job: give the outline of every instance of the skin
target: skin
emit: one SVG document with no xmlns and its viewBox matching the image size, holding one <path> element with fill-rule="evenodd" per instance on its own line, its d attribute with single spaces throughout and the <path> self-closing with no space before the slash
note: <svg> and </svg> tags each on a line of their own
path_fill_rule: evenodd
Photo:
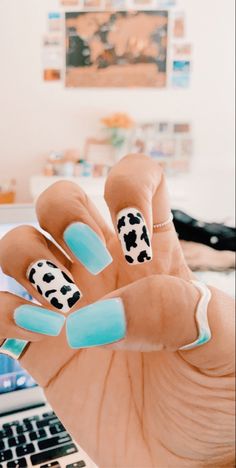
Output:
<svg viewBox="0 0 236 468">
<path fill-rule="evenodd" d="M 37 214 L 41 226 L 69 253 L 62 237 L 65 228 L 74 221 L 81 221 L 91 226 L 105 242 L 115 261 L 99 275 L 93 277 L 70 255 L 72 262 L 53 244 L 31 227 L 20 227 L 9 233 L 0 243 L 0 263 L 5 273 L 11 275 L 48 309 L 48 305 L 35 291 L 26 278 L 26 270 L 31 263 L 42 258 L 51 260 L 68 271 L 83 292 L 83 298 L 73 310 L 105 297 L 120 297 L 124 302 L 127 324 L 127 333 L 124 340 L 100 348 L 73 350 L 67 346 L 64 329 L 59 337 L 47 337 L 25 331 L 14 324 L 14 309 L 24 301 L 7 293 L 0 293 L 1 326 L 0 330 L 1 338 L 14 337 L 32 341 L 20 362 L 43 388 L 51 405 L 70 433 L 101 468 L 234 467 L 234 301 L 221 291 L 211 288 L 212 296 L 208 310 L 208 318 L 213 337 L 209 343 L 190 351 L 178 351 L 179 347 L 195 340 L 198 334 L 194 316 L 200 296 L 195 286 L 188 281 L 194 277 L 186 264 L 174 227 L 170 224 L 152 235 L 153 260 L 145 265 L 130 266 L 124 259 L 116 232 L 109 228 L 92 203 L 79 187 L 69 182 L 60 182 L 49 188 L 37 201 Z M 106 184 L 105 197 L 115 226 L 116 214 L 125 207 L 136 207 L 143 213 L 151 233 L 153 223 L 161 223 L 169 217 L 170 209 L 166 186 L 162 171 L 156 163 L 142 155 L 128 155 L 111 170 Z"/>
</svg>

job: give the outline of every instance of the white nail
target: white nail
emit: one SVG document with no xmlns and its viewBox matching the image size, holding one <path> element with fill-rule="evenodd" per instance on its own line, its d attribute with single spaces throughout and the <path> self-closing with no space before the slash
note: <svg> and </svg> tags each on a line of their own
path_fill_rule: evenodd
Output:
<svg viewBox="0 0 236 468">
<path fill-rule="evenodd" d="M 81 292 L 69 276 L 52 262 L 48 260 L 42 259 L 30 265 L 26 273 L 27 278 L 40 295 L 46 299 L 53 307 L 66 313 L 79 301 L 82 296 Z"/>
<path fill-rule="evenodd" d="M 147 262 L 152 259 L 152 250 L 151 245 L 150 236 L 145 220 L 143 216 L 138 209 L 132 207 L 130 208 L 126 208 L 120 211 L 117 216 L 117 224 L 118 234 L 121 244 L 124 255 L 127 262 L 134 265 Z"/>
</svg>

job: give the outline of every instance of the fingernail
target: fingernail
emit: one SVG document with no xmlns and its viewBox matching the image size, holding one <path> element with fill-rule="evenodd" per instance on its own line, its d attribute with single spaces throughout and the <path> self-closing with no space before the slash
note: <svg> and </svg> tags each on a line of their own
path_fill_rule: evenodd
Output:
<svg viewBox="0 0 236 468">
<path fill-rule="evenodd" d="M 59 335 L 64 324 L 65 320 L 64 316 L 52 311 L 35 306 L 27 305 L 22 305 L 15 310 L 14 315 L 15 323 L 20 327 L 32 332 L 38 333 L 51 336 L 57 336 Z"/>
<path fill-rule="evenodd" d="M 125 314 L 123 304 L 120 299 L 107 299 L 109 300 L 100 301 L 83 308 L 71 314 L 68 318 L 66 324 L 67 337 L 70 347 L 75 349 L 91 347 L 103 345 L 115 342 L 124 338 L 126 333 L 126 327 Z"/>
<path fill-rule="evenodd" d="M 109 252 L 97 233 L 93 230 L 87 225 L 80 222 L 71 224 L 65 231 L 64 234 L 64 239 L 67 245 L 76 258 L 84 265 L 89 272 L 95 275 L 99 273 L 103 270 L 112 262 L 112 258 Z"/>
<path fill-rule="evenodd" d="M 79 301 L 82 296 L 81 292 L 70 277 L 53 263 L 51 261 L 42 259 L 44 260 L 39 260 L 30 266 L 26 275 L 31 284 L 38 292 L 42 296 L 54 307 L 62 312 L 66 313 Z"/>
<path fill-rule="evenodd" d="M 0 354 L 6 354 L 14 359 L 19 359 L 22 353 L 29 343 L 28 342 L 24 340 L 14 339 L 8 338 L 10 339 L 6 339 L 0 348 Z"/>
<path fill-rule="evenodd" d="M 122 248 L 126 261 L 131 264 L 138 264 L 150 261 L 152 258 L 152 250 L 151 246 L 150 235 L 144 218 L 142 214 L 135 208 L 126 208 L 120 211 L 117 216 L 117 222 L 118 236 L 120 240 Z"/>
</svg>

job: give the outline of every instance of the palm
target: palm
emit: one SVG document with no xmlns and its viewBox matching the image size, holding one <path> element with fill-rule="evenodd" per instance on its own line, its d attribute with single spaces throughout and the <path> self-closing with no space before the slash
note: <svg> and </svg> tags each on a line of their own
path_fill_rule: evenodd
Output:
<svg viewBox="0 0 236 468">
<path fill-rule="evenodd" d="M 176 353 L 167 353 L 161 352 L 149 353 L 117 351 L 101 348 L 80 350 L 75 352 L 68 347 L 64 335 L 58 338 L 48 339 L 42 342 L 32 344 L 23 361 L 27 368 L 41 385 L 46 387 L 46 394 L 53 407 L 68 429 L 90 455 L 103 467 L 105 460 L 110 460 L 109 466 L 149 467 L 157 466 L 160 454 L 165 459 L 166 454 L 176 462 L 178 456 L 185 458 L 185 438 L 191 443 L 191 439 L 196 437 L 196 433 L 188 434 L 188 417 L 189 407 L 184 406 L 182 396 L 186 390 L 186 378 L 187 378 L 189 394 L 198 394 L 199 380 L 186 362 Z M 153 249 L 158 251 L 158 261 L 138 268 L 126 265 L 121 254 L 119 242 L 114 235 L 108 247 L 114 259 L 113 265 L 96 277 L 92 277 L 76 263 L 73 267 L 72 272 L 73 277 L 78 279 L 79 284 L 84 293 L 86 303 L 94 302 L 108 293 L 140 278 L 155 273 L 173 274 L 172 263 L 181 276 L 188 277 L 190 273 L 183 262 L 179 247 L 174 249 L 175 253 L 167 271 L 162 261 L 161 244 L 153 240 Z M 176 234 L 172 231 L 164 234 L 165 238 L 169 235 L 169 246 L 176 245 Z M 198 398 L 193 400 L 191 412 L 195 406 L 200 404 L 203 394 Z M 41 361 L 37 361 L 37 371 L 35 371 L 35 356 L 41 356 Z M 171 431 L 174 437 L 175 447 L 169 436 Z M 168 428 L 165 426 L 168 419 Z"/>
</svg>

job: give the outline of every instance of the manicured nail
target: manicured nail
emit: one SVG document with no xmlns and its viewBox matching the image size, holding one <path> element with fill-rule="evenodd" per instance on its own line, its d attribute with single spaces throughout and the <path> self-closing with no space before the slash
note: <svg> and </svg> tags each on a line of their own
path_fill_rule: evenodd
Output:
<svg viewBox="0 0 236 468">
<path fill-rule="evenodd" d="M 63 271 L 50 261 L 43 259 L 31 264 L 26 275 L 31 284 L 38 292 L 41 295 L 54 307 L 62 312 L 67 313 L 79 300 L 82 296 L 81 292 L 70 277 Z"/>
<path fill-rule="evenodd" d="M 94 275 L 98 274 L 108 266 L 112 262 L 112 258 L 109 252 L 97 233 L 93 230 L 87 225 L 80 222 L 71 224 L 65 231 L 64 234 L 64 239 L 67 245 L 76 258 L 85 266 L 88 271 Z"/>
<path fill-rule="evenodd" d="M 14 359 L 19 359 L 22 353 L 29 343 L 28 342 L 24 340 L 14 339 L 8 338 L 10 339 L 6 339 L 0 348 L 0 354 L 6 354 Z"/>
<path fill-rule="evenodd" d="M 32 332 L 38 333 L 51 336 L 57 336 L 59 335 L 64 324 L 65 320 L 64 316 L 52 311 L 35 306 L 27 305 L 22 305 L 15 310 L 14 315 L 15 323 L 20 327 Z"/>
<path fill-rule="evenodd" d="M 94 303 L 71 314 L 68 318 L 66 324 L 67 337 L 70 347 L 74 349 L 92 347 L 112 343 L 124 338 L 126 333 L 126 325 L 125 314 L 123 304 L 120 299 L 109 299 Z"/>
<path fill-rule="evenodd" d="M 117 218 L 117 224 L 118 234 L 124 254 L 126 261 L 131 264 L 137 264 L 146 262 L 152 260 L 152 250 L 151 246 L 150 237 L 147 226 L 143 216 L 136 208 L 125 208 L 118 213 Z"/>
</svg>

